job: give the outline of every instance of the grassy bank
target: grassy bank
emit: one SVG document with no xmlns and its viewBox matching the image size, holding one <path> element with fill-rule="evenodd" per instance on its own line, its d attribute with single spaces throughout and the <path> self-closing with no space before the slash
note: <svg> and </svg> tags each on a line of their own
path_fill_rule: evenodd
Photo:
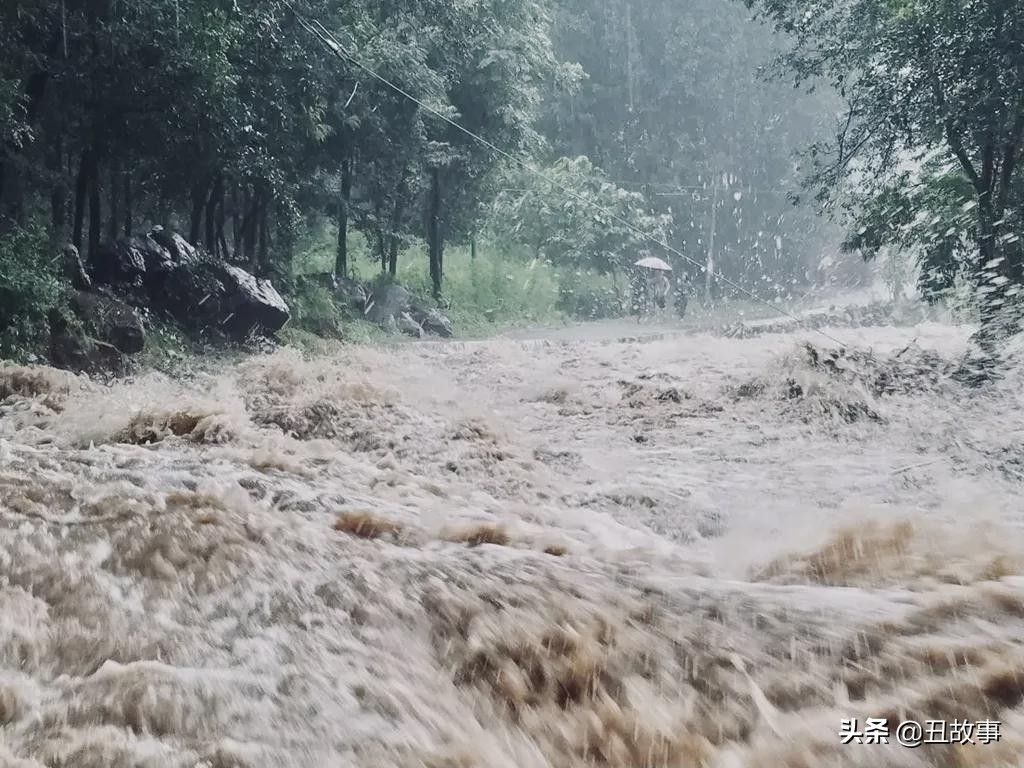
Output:
<svg viewBox="0 0 1024 768">
<path fill-rule="evenodd" d="M 487 335 L 509 328 L 552 324 L 576 320 L 599 319 L 621 315 L 627 294 L 625 278 L 566 268 L 557 268 L 542 260 L 534 258 L 524 250 L 485 240 L 478 243 L 475 254 L 467 245 L 446 248 L 444 260 L 444 287 L 441 307 L 453 322 L 459 336 L 468 337 Z M 296 326 L 322 335 L 322 329 L 338 322 L 344 330 L 340 335 L 346 338 L 366 332 L 350 319 L 336 315 L 328 291 L 308 286 L 295 294 Z M 412 241 L 401 251 L 395 279 L 426 303 L 432 302 L 428 259 L 425 244 Z M 330 272 L 333 267 L 333 239 L 329 232 L 322 232 L 318 238 L 307 240 L 293 263 L 296 277 Z M 349 242 L 349 262 L 353 277 L 362 280 L 380 279 L 380 265 L 360 233 L 352 233 Z"/>
</svg>

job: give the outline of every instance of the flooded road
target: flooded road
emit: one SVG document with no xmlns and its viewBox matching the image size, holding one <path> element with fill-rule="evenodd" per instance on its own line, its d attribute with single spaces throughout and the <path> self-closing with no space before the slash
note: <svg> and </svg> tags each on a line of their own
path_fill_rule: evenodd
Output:
<svg viewBox="0 0 1024 768">
<path fill-rule="evenodd" d="M 178 381 L 152 374 L 106 388 L 50 370 L 0 369 L 0 765 L 65 767 L 428 766 L 435 768 L 525 768 L 585 766 L 1020 766 L 1024 750 L 1024 392 L 1017 372 L 989 388 L 965 390 L 943 375 L 965 348 L 968 330 L 937 324 L 909 328 L 837 329 L 851 352 L 841 359 L 802 346 L 828 343 L 807 333 L 740 340 L 625 324 L 536 332 L 487 341 L 346 348 L 311 361 L 288 349 Z M 992 744 L 840 744 L 841 719 L 1001 720 L 1002 739 Z"/>
</svg>

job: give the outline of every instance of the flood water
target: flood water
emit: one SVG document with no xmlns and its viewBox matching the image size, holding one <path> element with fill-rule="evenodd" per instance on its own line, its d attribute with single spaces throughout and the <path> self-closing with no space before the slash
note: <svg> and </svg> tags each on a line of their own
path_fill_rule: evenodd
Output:
<svg viewBox="0 0 1024 768">
<path fill-rule="evenodd" d="M 487 341 L 343 348 L 311 361 L 288 349 L 175 379 L 152 373 L 106 387 L 48 369 L 0 369 L 0 765 L 73 767 L 428 766 L 434 768 L 896 766 L 1024 766 L 1024 378 L 1015 372 L 991 386 L 967 390 L 942 374 L 964 351 L 970 329 L 943 325 L 829 330 L 850 346 L 851 358 L 824 364 L 801 345 L 830 346 L 815 334 L 769 334 L 743 340 L 625 324 L 515 335 Z M 999 743 L 921 746 L 840 744 L 842 718 L 1001 720 Z"/>
</svg>

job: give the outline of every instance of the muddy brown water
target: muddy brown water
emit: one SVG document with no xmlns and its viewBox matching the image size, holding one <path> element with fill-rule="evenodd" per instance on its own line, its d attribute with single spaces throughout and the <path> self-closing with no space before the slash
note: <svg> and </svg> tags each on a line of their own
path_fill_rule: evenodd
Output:
<svg viewBox="0 0 1024 768">
<path fill-rule="evenodd" d="M 477 342 L 346 348 L 310 361 L 286 350 L 176 380 L 153 374 L 105 387 L 46 369 L 0 369 L 0 765 L 73 767 L 416 766 L 475 768 L 716 766 L 1024 766 L 1024 505 L 1024 395 L 1016 374 L 989 389 L 966 391 L 942 378 L 891 396 L 873 394 L 870 370 L 837 375 L 807 366 L 799 334 L 732 340 L 662 328 L 590 326 Z M 841 719 L 1000 719 L 1003 739 L 989 745 L 841 745 Z M 965 348 L 967 329 L 928 324 L 917 328 L 842 329 L 835 333 L 882 359 L 911 343 L 951 361 Z"/>
</svg>

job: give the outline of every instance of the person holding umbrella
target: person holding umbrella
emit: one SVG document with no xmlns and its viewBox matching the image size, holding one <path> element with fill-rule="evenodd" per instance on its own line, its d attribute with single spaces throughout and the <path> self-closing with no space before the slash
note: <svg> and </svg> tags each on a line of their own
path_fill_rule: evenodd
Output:
<svg viewBox="0 0 1024 768">
<path fill-rule="evenodd" d="M 664 309 L 671 287 L 668 275 L 673 269 L 662 259 L 651 256 L 646 256 L 633 264 L 638 270 L 635 285 L 636 298 L 634 308 L 637 312 L 638 322 L 652 301 L 660 308 Z"/>
</svg>

